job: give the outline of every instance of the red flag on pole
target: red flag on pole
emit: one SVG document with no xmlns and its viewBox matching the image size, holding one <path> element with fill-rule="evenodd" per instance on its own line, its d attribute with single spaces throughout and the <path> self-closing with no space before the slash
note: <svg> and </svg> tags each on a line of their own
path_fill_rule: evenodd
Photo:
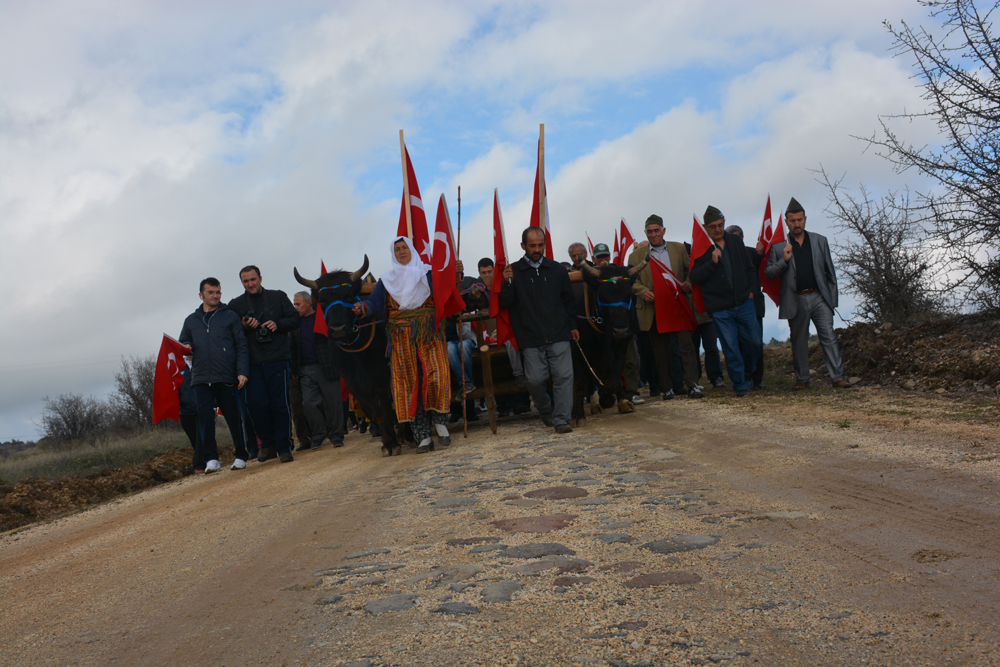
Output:
<svg viewBox="0 0 1000 667">
<path fill-rule="evenodd" d="M 714 245 L 705 231 L 703 226 L 696 215 L 694 215 L 692 235 L 692 243 L 690 257 L 690 264 L 693 266 L 696 260 L 712 248 Z M 704 313 L 705 307 L 702 293 L 699 285 L 692 285 L 693 289 L 692 294 L 695 305 L 699 312 Z"/>
<path fill-rule="evenodd" d="M 187 366 L 183 355 L 191 353 L 191 348 L 164 334 L 158 356 L 154 374 L 154 382 L 152 408 L 152 419 L 154 424 L 168 418 L 178 422 L 180 405 L 178 391 L 183 381 L 182 370 Z"/>
<path fill-rule="evenodd" d="M 765 244 L 765 253 L 759 269 L 759 274 L 762 290 L 766 294 L 771 298 L 775 305 L 779 305 L 780 287 L 780 276 L 770 279 L 765 278 L 765 270 L 772 246 L 783 244 L 786 240 L 782 216 L 779 212 L 779 219 L 773 232 L 768 240 Z"/>
<path fill-rule="evenodd" d="M 406 188 L 401 201 L 401 211 L 396 237 L 403 236 L 411 237 L 414 247 L 420 255 L 423 262 L 432 265 L 432 248 L 429 237 L 426 218 L 416 177 L 408 152 L 404 144 L 404 151 L 406 163 L 409 198 L 409 202 L 406 201 Z M 412 237 L 408 232 L 406 210 L 407 205 L 409 205 L 412 228 Z"/>
<path fill-rule="evenodd" d="M 443 193 L 440 197 L 436 218 L 432 270 L 432 286 L 435 305 L 436 322 L 441 323 L 447 318 L 464 310 L 465 304 L 457 285 L 456 259 L 450 217 Z"/>
<path fill-rule="evenodd" d="M 621 257 L 621 249 L 617 229 L 614 235 L 614 240 L 612 248 L 612 252 L 611 263 L 614 265 L 622 266 L 624 262 Z"/>
<path fill-rule="evenodd" d="M 325 262 L 321 259 L 321 275 L 325 275 L 328 272 L 325 266 Z"/>
<path fill-rule="evenodd" d="M 530 226 L 543 228 L 546 234 L 545 243 L 545 256 L 550 259 L 554 259 L 547 199 L 547 191 L 544 178 L 544 127 L 543 124 L 540 128 L 540 138 L 538 144 L 538 159 L 534 184 L 532 210 L 531 208 Z"/>
<path fill-rule="evenodd" d="M 635 244 L 635 239 L 627 225 L 626 221 L 622 217 L 620 224 L 620 236 L 621 252 L 620 250 L 621 265 L 626 265 L 628 257 Z"/>
<path fill-rule="evenodd" d="M 766 207 L 761 229 L 757 241 L 761 243 L 766 247 L 772 234 L 772 228 L 771 205 L 770 196 L 768 195 Z"/>
<path fill-rule="evenodd" d="M 313 332 L 324 336 L 328 336 L 328 327 L 324 315 L 321 311 L 317 310 L 315 316 Z M 326 266 L 321 258 L 321 276 L 327 273 Z M 318 303 L 314 305 L 318 307 Z"/>
<path fill-rule="evenodd" d="M 497 189 L 494 190 L 494 213 L 493 230 L 494 252 L 494 269 L 489 312 L 490 317 L 496 319 L 497 329 L 497 344 L 502 345 L 509 340 L 516 347 L 516 342 L 510 322 L 509 309 L 499 307 L 499 299 L 503 278 L 503 273 L 510 259 L 507 253 L 502 218 Z"/>
<path fill-rule="evenodd" d="M 585 232 L 586 235 L 589 248 L 589 253 L 592 258 L 593 256 L 594 250 L 594 246 L 589 236 L 589 235 L 590 234 Z"/>
<path fill-rule="evenodd" d="M 653 284 L 653 291 L 656 296 L 654 301 L 656 322 L 659 333 L 665 333 L 681 331 L 694 331 L 697 327 L 696 317 L 686 296 L 681 289 L 681 283 L 671 269 L 649 254 Z"/>
</svg>

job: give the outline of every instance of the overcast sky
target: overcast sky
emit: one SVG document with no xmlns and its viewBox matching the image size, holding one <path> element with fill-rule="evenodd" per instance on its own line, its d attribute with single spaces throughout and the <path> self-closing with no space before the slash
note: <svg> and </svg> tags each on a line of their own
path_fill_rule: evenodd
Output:
<svg viewBox="0 0 1000 667">
<path fill-rule="evenodd" d="M 291 267 L 313 277 L 321 264 L 356 270 L 367 252 L 376 276 L 389 267 L 388 244 L 396 228 L 402 183 L 397 131 L 403 128 L 431 223 L 437 197 L 444 192 L 457 224 L 456 187 L 462 185 L 462 258 L 470 263 L 491 253 L 492 188 L 498 188 L 510 242 L 528 222 L 539 123 L 545 123 L 547 186 L 557 260 L 584 234 L 607 244 L 621 216 L 638 235 L 651 212 L 664 217 L 668 240 L 689 240 L 692 216 L 712 204 L 755 237 L 769 192 L 776 214 L 794 195 L 807 209 L 809 230 L 829 233 L 824 194 L 812 171 L 820 167 L 879 192 L 907 182 L 854 136 L 871 136 L 880 116 L 923 107 L 908 57 L 894 58 L 883 20 L 933 25 L 916 1 L 760 2 L 348 2 L 0 2 L 0 391 L 0 440 L 36 438 L 43 397 L 72 392 L 103 397 L 109 392 L 121 355 L 153 355 L 164 332 L 175 336 L 196 306 L 199 279 L 217 275 L 226 301 L 241 293 L 237 270 L 250 262 L 261 267 L 264 287 L 297 291 Z M 788 337 L 772 306 L 765 321 L 765 340 Z M 932 125 L 904 126 L 914 144 L 936 141 Z M 851 317 L 852 299 L 841 298 L 841 314 Z"/>
</svg>

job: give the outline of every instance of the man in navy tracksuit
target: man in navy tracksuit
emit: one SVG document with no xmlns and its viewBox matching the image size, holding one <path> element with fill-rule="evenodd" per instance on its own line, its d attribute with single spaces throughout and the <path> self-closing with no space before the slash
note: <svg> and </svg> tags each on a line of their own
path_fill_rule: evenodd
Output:
<svg viewBox="0 0 1000 667">
<path fill-rule="evenodd" d="M 194 461 L 203 461 L 206 474 L 220 470 L 215 432 L 216 405 L 221 409 L 229 427 L 235 450 L 234 470 L 244 469 L 248 457 L 244 432 L 244 416 L 240 406 L 239 391 L 249 379 L 249 352 L 240 317 L 221 303 L 221 287 L 218 280 L 210 277 L 201 281 L 199 295 L 203 302 L 202 306 L 186 318 L 178 340 L 192 348 L 193 357 L 190 381 L 198 410 L 198 436 Z"/>
<path fill-rule="evenodd" d="M 263 462 L 277 455 L 282 463 L 292 461 L 292 433 L 290 404 L 291 356 L 290 332 L 299 330 L 301 318 L 284 291 L 264 289 L 261 284 L 261 275 L 257 266 L 249 265 L 239 272 L 246 293 L 229 302 L 229 308 L 240 316 L 248 344 L 250 363 L 249 381 L 246 392 L 246 399 L 253 428 L 261 443 L 258 461 Z"/>
</svg>

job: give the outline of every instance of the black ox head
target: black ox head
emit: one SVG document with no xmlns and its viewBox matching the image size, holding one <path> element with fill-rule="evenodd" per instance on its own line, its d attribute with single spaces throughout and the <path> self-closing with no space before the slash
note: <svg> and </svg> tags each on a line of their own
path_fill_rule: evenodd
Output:
<svg viewBox="0 0 1000 667">
<path fill-rule="evenodd" d="M 602 319 L 604 330 L 616 339 L 628 338 L 631 334 L 630 308 L 633 301 L 632 286 L 637 275 L 649 262 L 645 260 L 635 267 L 629 267 L 606 264 L 599 267 L 592 266 L 584 262 L 577 266 L 581 271 L 585 282 L 596 292 L 597 310 L 592 315 Z"/>
<path fill-rule="evenodd" d="M 327 324 L 329 338 L 339 340 L 357 338 L 355 327 L 357 318 L 352 309 L 358 301 L 362 283 L 361 280 L 369 268 L 369 261 L 366 254 L 362 267 L 357 271 L 352 273 L 340 270 L 326 273 L 315 280 L 304 279 L 295 268 L 294 273 L 296 279 L 301 285 L 311 288 L 313 297 L 317 302 L 317 310 L 323 314 Z"/>
</svg>

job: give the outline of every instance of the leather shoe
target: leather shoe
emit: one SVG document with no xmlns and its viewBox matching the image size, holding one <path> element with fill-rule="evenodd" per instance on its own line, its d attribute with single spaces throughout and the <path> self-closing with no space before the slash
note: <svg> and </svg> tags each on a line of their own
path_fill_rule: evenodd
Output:
<svg viewBox="0 0 1000 667">
<path fill-rule="evenodd" d="M 800 382 L 796 382 L 796 383 L 793 388 L 793 391 L 807 390 L 809 387 L 808 383 Z"/>
<path fill-rule="evenodd" d="M 833 387 L 838 388 L 849 388 L 850 384 L 844 380 L 840 380 L 834 383 L 833 382 Z"/>
</svg>

